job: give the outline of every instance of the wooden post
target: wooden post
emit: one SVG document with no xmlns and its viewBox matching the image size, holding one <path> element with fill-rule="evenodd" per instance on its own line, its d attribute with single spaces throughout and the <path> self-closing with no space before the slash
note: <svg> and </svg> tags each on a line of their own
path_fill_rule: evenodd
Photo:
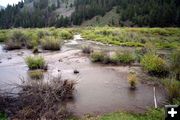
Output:
<svg viewBox="0 0 180 120">
<path fill-rule="evenodd" d="M 156 91 L 155 87 L 153 87 L 154 95 L 154 105 L 156 109 L 157 107 L 157 100 L 156 95 Z"/>
</svg>

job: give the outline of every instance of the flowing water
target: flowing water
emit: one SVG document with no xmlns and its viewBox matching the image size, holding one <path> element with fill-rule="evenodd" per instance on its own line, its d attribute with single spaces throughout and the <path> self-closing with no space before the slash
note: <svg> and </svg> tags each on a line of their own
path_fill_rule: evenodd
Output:
<svg viewBox="0 0 180 120">
<path fill-rule="evenodd" d="M 141 74 L 141 70 L 140 67 L 116 66 L 108 66 L 91 63 L 87 55 L 84 55 L 81 51 L 81 47 L 85 45 L 93 46 L 94 49 L 103 49 L 109 51 L 119 50 L 123 50 L 123 47 L 109 46 L 89 41 L 82 40 L 80 36 L 76 35 L 73 40 L 66 41 L 63 46 L 61 51 L 40 53 L 46 60 L 48 64 L 49 69 L 45 74 L 45 78 L 48 78 L 50 76 L 54 76 L 61 75 L 65 79 L 70 79 L 78 81 L 76 87 L 74 94 L 74 100 L 67 103 L 67 108 L 76 115 L 80 116 L 86 114 L 91 114 L 96 115 L 120 110 L 124 111 L 143 112 L 149 108 L 154 106 L 153 95 L 153 86 L 152 86 L 139 82 L 136 91 L 129 90 L 129 85 L 127 81 L 127 75 L 132 68 Z M 28 70 L 27 66 L 24 61 L 25 57 L 33 53 L 29 50 L 2 51 L 3 43 L 0 46 L 0 85 L 1 89 L 11 90 L 14 83 L 21 83 L 22 79 L 26 80 L 30 80 L 28 76 Z M 156 93 L 158 105 L 162 105 L 165 100 L 165 96 L 163 91 L 158 87 Z M 80 73 L 75 75 L 73 72 L 76 68 Z M 133 48 L 125 48 L 131 50 Z"/>
</svg>

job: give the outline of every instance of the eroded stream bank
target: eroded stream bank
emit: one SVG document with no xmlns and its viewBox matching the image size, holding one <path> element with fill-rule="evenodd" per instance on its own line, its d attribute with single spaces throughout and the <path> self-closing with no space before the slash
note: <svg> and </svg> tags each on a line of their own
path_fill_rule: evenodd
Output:
<svg viewBox="0 0 180 120">
<path fill-rule="evenodd" d="M 138 83 L 137 90 L 133 91 L 129 90 L 129 85 L 127 81 L 127 76 L 130 70 L 133 69 L 139 73 L 137 74 L 141 74 L 141 70 L 139 67 L 119 66 L 107 66 L 96 64 L 91 63 L 88 57 L 81 52 L 81 47 L 84 45 L 88 45 L 93 46 L 94 49 L 103 49 L 108 51 L 119 50 L 125 49 L 122 47 L 107 46 L 102 44 L 89 41 L 82 40 L 79 36 L 75 36 L 74 40 L 66 41 L 62 47 L 62 51 L 52 52 L 48 52 L 48 51 L 38 54 L 44 57 L 48 64 L 49 69 L 44 75 L 46 80 L 50 76 L 56 76 L 61 75 L 65 79 L 77 80 L 77 83 L 74 95 L 75 95 L 74 100 L 68 103 L 68 109 L 76 115 L 80 116 L 86 114 L 99 114 L 111 112 L 120 110 L 127 111 L 139 112 L 143 112 L 149 108 L 154 106 L 153 95 L 153 86 L 145 84 Z M 24 61 L 24 58 L 32 54 L 32 52 L 28 50 L 3 51 L 2 48 L 3 45 L 0 45 L 0 80 L 1 82 L 0 87 L 4 89 L 11 90 L 14 83 L 21 83 L 21 79 L 30 80 L 28 74 L 28 69 Z M 162 105 L 165 101 L 165 96 L 163 90 L 157 87 L 156 93 L 158 105 Z M 73 72 L 76 68 L 80 73 L 75 75 Z M 132 50 L 132 48 L 125 48 L 127 49 Z"/>
</svg>

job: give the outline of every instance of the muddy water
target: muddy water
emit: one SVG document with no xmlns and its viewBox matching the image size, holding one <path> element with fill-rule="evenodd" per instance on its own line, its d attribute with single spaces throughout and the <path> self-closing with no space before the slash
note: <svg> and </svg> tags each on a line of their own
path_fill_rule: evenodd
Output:
<svg viewBox="0 0 180 120">
<path fill-rule="evenodd" d="M 102 49 L 110 51 L 117 50 L 122 50 L 122 47 L 112 47 L 89 41 L 85 41 L 80 38 L 80 36 L 75 36 L 75 40 L 68 41 L 64 44 L 61 51 L 53 52 L 49 52 L 41 53 L 40 55 L 44 56 L 48 64 L 49 68 L 48 72 L 44 74 L 46 79 L 50 76 L 54 76 L 61 75 L 65 79 L 71 79 L 77 81 L 76 89 L 74 94 L 75 96 L 74 100 L 68 103 L 67 108 L 76 115 L 92 114 L 94 115 L 116 111 L 122 110 L 125 111 L 143 112 L 154 105 L 153 100 L 153 87 L 145 84 L 138 83 L 137 90 L 133 91 L 130 90 L 127 80 L 127 75 L 130 70 L 133 69 L 140 71 L 140 68 L 136 67 L 133 68 L 120 66 L 105 66 L 91 63 L 87 55 L 82 54 L 80 48 L 84 45 L 88 45 L 92 46 L 96 49 Z M 12 83 L 19 83 L 21 82 L 20 78 L 28 79 L 28 69 L 24 61 L 25 57 L 32 54 L 30 50 L 21 50 L 11 51 L 7 52 L 2 50 L 2 45 L 0 45 L 0 87 L 8 89 L 12 88 Z M 165 101 L 165 97 L 161 89 L 157 88 L 156 94 L 157 96 L 158 105 L 161 105 Z M 76 75 L 72 73 L 76 68 L 80 73 Z"/>
</svg>

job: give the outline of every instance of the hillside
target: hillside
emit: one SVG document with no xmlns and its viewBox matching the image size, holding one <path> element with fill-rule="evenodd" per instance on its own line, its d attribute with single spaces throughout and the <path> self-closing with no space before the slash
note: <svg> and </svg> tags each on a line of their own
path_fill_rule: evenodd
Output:
<svg viewBox="0 0 180 120">
<path fill-rule="evenodd" d="M 1 28 L 20 27 L 26 27 L 24 28 L 31 27 L 47 27 L 54 26 L 61 27 L 63 22 L 63 26 L 69 26 L 70 24 L 70 19 L 71 15 L 75 10 L 74 4 L 74 0 L 26 0 L 23 2 L 19 2 L 17 5 L 13 6 L 8 6 L 4 12 L 3 10 L 0 14 L 0 22 L 4 24 L 1 24 L 0 26 Z"/>
<path fill-rule="evenodd" d="M 107 12 L 104 16 L 99 16 L 101 15 L 96 16 L 89 20 L 84 21 L 82 24 L 82 26 L 103 26 L 107 25 L 112 26 L 119 26 L 119 23 L 120 15 L 116 13 L 116 11 L 117 7 L 114 7 L 111 11 Z"/>
<path fill-rule="evenodd" d="M 47 6 L 45 5 L 44 9 L 49 9 L 50 14 L 51 14 L 57 15 L 62 16 L 60 15 L 70 17 L 71 15 L 74 11 L 75 10 L 73 4 L 74 4 L 74 0 L 47 0 L 47 4 L 48 2 Z M 23 10 L 27 10 L 29 11 L 36 10 L 36 9 L 39 3 L 40 5 L 41 3 L 41 1 L 39 0 L 25 0 L 25 1 L 24 5 Z"/>
<path fill-rule="evenodd" d="M 77 25 L 88 26 L 103 26 L 107 25 L 112 26 L 137 26 L 142 27 L 146 26 L 151 27 L 180 27 L 180 0 L 25 0 L 24 2 L 20 2 L 14 6 L 8 6 L 5 10 L 0 12 L 0 24 L 1 22 L 0 28 L 22 27 L 26 28 L 31 27 L 53 27 L 51 26 L 60 27 L 65 27 Z"/>
</svg>

